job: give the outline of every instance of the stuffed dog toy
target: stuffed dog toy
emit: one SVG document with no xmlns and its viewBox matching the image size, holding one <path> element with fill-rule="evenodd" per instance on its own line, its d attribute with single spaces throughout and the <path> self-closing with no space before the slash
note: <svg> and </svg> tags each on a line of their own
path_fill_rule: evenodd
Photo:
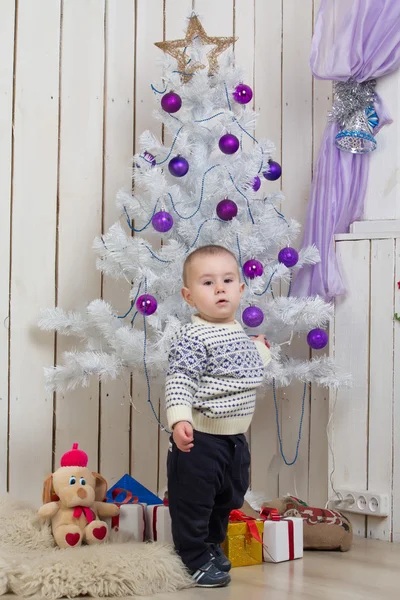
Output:
<svg viewBox="0 0 400 600">
<path fill-rule="evenodd" d="M 46 478 L 43 488 L 43 506 L 39 509 L 38 513 L 41 518 L 51 520 L 52 531 L 56 544 L 61 548 L 79 546 L 84 542 L 88 544 L 98 544 L 106 541 L 108 536 L 108 528 L 106 523 L 99 519 L 119 515 L 119 509 L 115 504 L 103 502 L 108 487 L 105 479 L 98 474 L 90 471 L 87 467 L 88 459 L 87 454 L 78 448 L 78 444 L 74 443 L 71 451 L 62 455 L 60 468 Z"/>
</svg>

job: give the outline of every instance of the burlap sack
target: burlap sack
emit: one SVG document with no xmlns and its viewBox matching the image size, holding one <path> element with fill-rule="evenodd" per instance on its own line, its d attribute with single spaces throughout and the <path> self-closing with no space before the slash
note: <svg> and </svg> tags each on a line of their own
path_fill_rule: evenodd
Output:
<svg viewBox="0 0 400 600">
<path fill-rule="evenodd" d="M 350 522 L 341 512 L 310 507 L 300 500 L 292 496 L 287 496 L 262 504 L 266 508 L 276 508 L 280 515 L 287 516 L 303 517 L 303 541 L 305 550 L 340 550 L 344 552 L 349 550 L 352 544 L 353 535 L 352 526 Z"/>
</svg>

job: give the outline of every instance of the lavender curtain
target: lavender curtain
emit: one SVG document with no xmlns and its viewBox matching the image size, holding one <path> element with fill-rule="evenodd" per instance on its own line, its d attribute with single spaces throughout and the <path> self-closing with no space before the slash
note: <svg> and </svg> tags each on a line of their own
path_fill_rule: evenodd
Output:
<svg viewBox="0 0 400 600">
<path fill-rule="evenodd" d="M 302 268 L 294 284 L 293 293 L 298 296 L 320 295 L 328 301 L 345 292 L 334 250 L 334 234 L 348 232 L 351 223 L 362 218 L 369 167 L 369 155 L 354 155 L 341 151 L 334 146 L 334 139 L 339 129 L 337 123 L 328 123 L 323 138 L 315 167 L 305 227 L 303 246 L 315 244 L 321 253 L 321 260 L 319 264 Z M 400 66 L 400 0 L 322 0 L 312 41 L 311 66 L 315 78 L 347 81 L 350 77 L 360 82 L 390 74 Z M 380 120 L 379 125 L 374 131 L 374 136 L 383 125 L 392 122 L 378 95 L 375 107 Z"/>
</svg>

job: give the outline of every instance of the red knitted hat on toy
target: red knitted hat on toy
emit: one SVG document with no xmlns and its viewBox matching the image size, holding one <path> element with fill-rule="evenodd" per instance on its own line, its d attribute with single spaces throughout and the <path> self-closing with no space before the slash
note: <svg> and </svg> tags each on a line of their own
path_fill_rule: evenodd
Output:
<svg viewBox="0 0 400 600">
<path fill-rule="evenodd" d="M 60 463 L 62 467 L 86 467 L 88 463 L 88 457 L 86 453 L 78 448 L 78 443 L 74 443 L 71 450 L 65 453 L 62 457 Z"/>
</svg>

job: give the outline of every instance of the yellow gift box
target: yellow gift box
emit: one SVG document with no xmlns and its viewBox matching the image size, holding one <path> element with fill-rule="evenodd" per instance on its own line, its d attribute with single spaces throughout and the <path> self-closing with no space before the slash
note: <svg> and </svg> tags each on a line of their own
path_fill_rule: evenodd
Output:
<svg viewBox="0 0 400 600">
<path fill-rule="evenodd" d="M 232 564 L 233 567 L 248 566 L 262 563 L 263 553 L 263 548 L 262 543 L 252 536 L 251 528 L 256 527 L 259 539 L 262 540 L 264 525 L 264 521 L 257 521 L 253 520 L 250 528 L 248 522 L 241 521 L 233 522 L 229 522 L 228 526 L 227 535 L 222 547 L 225 554 Z"/>
</svg>

